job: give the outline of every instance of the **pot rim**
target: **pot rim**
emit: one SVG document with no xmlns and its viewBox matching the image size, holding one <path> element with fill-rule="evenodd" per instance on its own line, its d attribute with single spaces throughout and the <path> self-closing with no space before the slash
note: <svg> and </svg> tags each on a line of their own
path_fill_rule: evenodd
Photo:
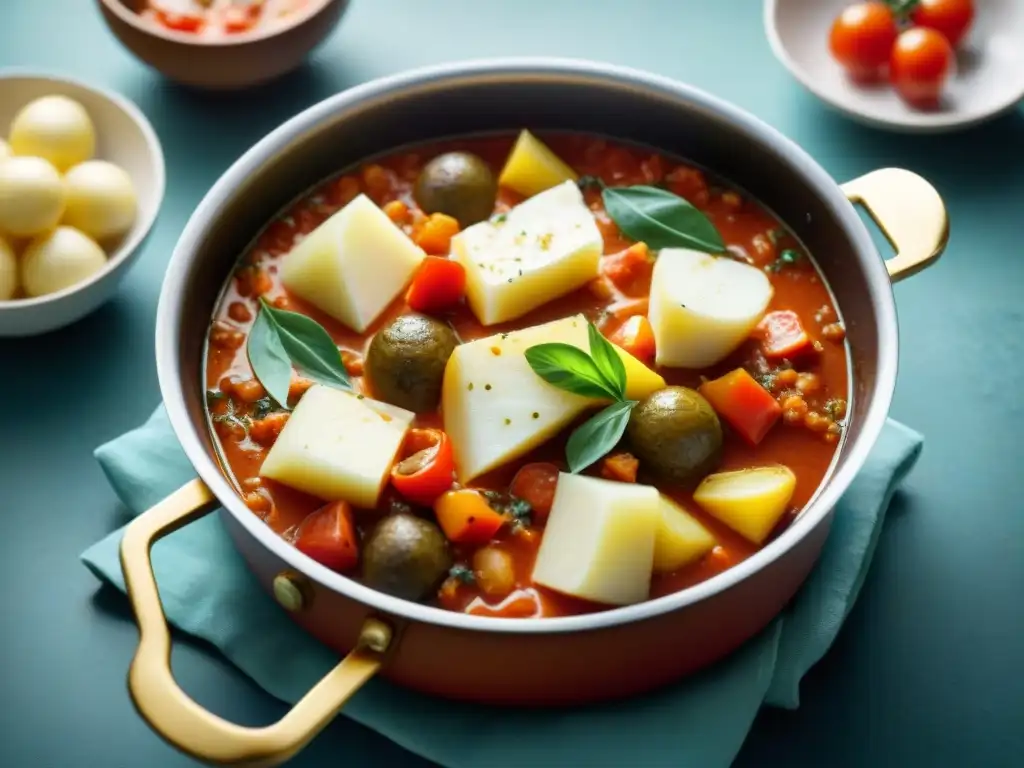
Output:
<svg viewBox="0 0 1024 768">
<path fill-rule="evenodd" d="M 831 176 L 802 148 L 759 118 L 723 100 L 671 78 L 623 66 L 585 60 L 549 57 L 516 57 L 479 59 L 417 68 L 372 80 L 327 98 L 291 118 L 253 145 L 223 173 L 199 203 L 186 225 L 169 260 L 159 300 L 156 327 L 156 366 L 162 396 L 174 433 L 196 471 L 229 513 L 263 546 L 289 566 L 319 584 L 382 613 L 407 620 L 464 630 L 524 634 L 542 634 L 594 630 L 650 619 L 708 599 L 752 577 L 783 556 L 826 519 L 865 462 L 887 418 L 895 386 L 898 358 L 897 315 L 889 275 L 864 223 Z M 778 153 L 805 178 L 845 229 L 868 276 L 869 294 L 878 313 L 879 328 L 893 330 L 889 343 L 879 345 L 875 389 L 856 441 L 839 449 L 846 452 L 845 463 L 835 468 L 797 519 L 779 537 L 742 562 L 708 580 L 678 592 L 637 604 L 583 615 L 532 620 L 515 620 L 462 614 L 393 597 L 356 582 L 317 563 L 284 540 L 246 507 L 200 439 L 178 380 L 178 317 L 186 310 L 180 290 L 196 247 L 246 178 L 266 161 L 312 129 L 361 103 L 380 100 L 409 90 L 450 86 L 462 81 L 509 80 L 572 80 L 645 90 L 655 97 L 714 113 L 740 127 L 768 150 Z"/>
</svg>

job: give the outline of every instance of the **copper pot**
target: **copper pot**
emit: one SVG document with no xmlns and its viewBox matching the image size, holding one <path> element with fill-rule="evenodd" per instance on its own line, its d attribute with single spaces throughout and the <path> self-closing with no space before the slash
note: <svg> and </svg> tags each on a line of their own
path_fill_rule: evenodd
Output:
<svg viewBox="0 0 1024 768">
<path fill-rule="evenodd" d="M 839 186 L 799 147 L 756 118 L 714 97 L 671 80 L 618 67 L 573 61 L 536 59 L 475 62 L 433 67 L 370 82 L 327 99 L 287 122 L 253 147 L 221 177 L 194 212 L 171 258 L 160 299 L 155 347 L 161 390 L 175 432 L 200 477 L 128 525 L 122 546 L 122 564 L 142 635 L 128 680 L 138 712 L 170 743 L 197 758 L 219 764 L 276 764 L 294 754 L 334 716 L 346 699 L 374 674 L 437 696 L 503 704 L 564 705 L 632 695 L 674 681 L 724 656 L 762 629 L 791 599 L 815 563 L 829 530 L 834 505 L 863 464 L 886 419 L 897 375 L 898 331 L 891 283 L 932 263 L 943 250 L 949 229 L 941 198 L 926 181 L 907 171 L 886 168 Z M 204 412 L 203 364 L 209 321 L 222 284 L 251 237 L 287 202 L 335 170 L 411 142 L 520 126 L 595 132 L 644 143 L 694 161 L 725 176 L 771 208 L 807 245 L 833 289 L 848 332 L 854 390 L 845 441 L 818 494 L 784 533 L 749 559 L 700 585 L 649 602 L 589 615 L 538 620 L 509 620 L 464 615 L 396 599 L 330 571 L 283 541 L 244 505 L 220 466 Z M 175 683 L 169 668 L 170 642 L 147 552 L 154 541 L 221 505 L 224 524 L 257 578 L 307 631 L 346 658 L 277 724 L 249 729 L 225 722 L 194 704 Z M 862 203 L 894 245 L 897 256 L 883 261 L 852 203 Z"/>
</svg>

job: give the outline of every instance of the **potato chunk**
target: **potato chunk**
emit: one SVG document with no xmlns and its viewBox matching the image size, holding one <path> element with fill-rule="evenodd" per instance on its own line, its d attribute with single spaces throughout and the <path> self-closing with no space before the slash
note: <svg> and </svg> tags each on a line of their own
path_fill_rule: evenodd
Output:
<svg viewBox="0 0 1024 768">
<path fill-rule="evenodd" d="M 259 474 L 328 501 L 343 500 L 361 508 L 371 509 L 375 507 L 414 414 L 399 408 L 365 399 L 341 390 L 316 384 L 303 395 L 265 459 Z"/>
<path fill-rule="evenodd" d="M 526 197 L 532 196 L 567 181 L 576 181 L 578 175 L 550 149 L 530 132 L 524 129 L 520 133 L 499 177 L 499 185 L 515 191 Z"/>
<path fill-rule="evenodd" d="M 673 572 L 695 561 L 711 550 L 717 543 L 715 537 L 691 515 L 671 498 L 661 494 L 660 500 L 658 525 L 656 530 L 653 569 L 655 573 Z"/>
<path fill-rule="evenodd" d="M 425 257 L 424 251 L 416 245 L 366 195 L 359 195 L 321 224 L 284 257 L 281 266 L 282 281 L 286 288 L 357 332 L 364 332 L 400 293 Z"/>
<path fill-rule="evenodd" d="M 468 304 L 482 325 L 492 325 L 515 319 L 546 303 L 575 290 L 598 276 L 603 240 L 592 214 L 575 184 L 570 181 L 539 194 L 516 207 L 503 217 L 496 217 L 469 227 L 452 239 L 452 257 L 466 269 L 466 291 Z"/>
<path fill-rule="evenodd" d="M 777 465 L 711 474 L 702 481 L 693 494 L 694 501 L 705 511 L 730 527 L 755 544 L 762 544 L 788 507 L 795 489 L 796 477 L 790 469 L 781 465 Z"/>
<path fill-rule="evenodd" d="M 446 365 L 442 390 L 442 410 L 445 428 L 452 442 L 460 482 L 465 483 L 484 473 L 520 456 L 551 438 L 587 409 L 599 405 L 599 401 L 559 389 L 541 379 L 530 367 L 525 357 L 525 350 L 537 344 L 559 342 L 589 350 L 587 320 L 581 314 L 506 334 L 499 334 L 457 346 Z M 627 397 L 639 399 L 665 386 L 664 379 L 620 348 L 616 347 L 627 371 Z"/>
<path fill-rule="evenodd" d="M 660 518 L 660 497 L 656 489 L 650 486 L 616 482 L 579 475 L 562 473 L 559 477 L 553 504 L 531 578 L 535 583 L 568 595 L 609 605 L 626 605 L 645 601 L 649 596 L 656 532 Z"/>
<path fill-rule="evenodd" d="M 745 340 L 762 317 L 773 295 L 773 288 L 762 270 L 727 258 L 685 249 L 663 249 L 659 254 L 653 270 L 650 298 L 649 317 L 656 340 L 656 361 L 658 365 L 696 369 L 713 365 L 727 356 Z"/>
</svg>

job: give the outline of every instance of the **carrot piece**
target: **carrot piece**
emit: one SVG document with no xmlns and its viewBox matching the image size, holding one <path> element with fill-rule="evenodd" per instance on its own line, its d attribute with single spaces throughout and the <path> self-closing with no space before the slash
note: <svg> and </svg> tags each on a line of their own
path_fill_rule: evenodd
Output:
<svg viewBox="0 0 1024 768">
<path fill-rule="evenodd" d="M 461 300 L 465 292 L 466 276 L 464 267 L 460 264 L 443 257 L 427 256 L 422 263 L 414 277 L 406 295 L 406 300 L 412 310 L 423 312 L 435 312 L 451 308 Z"/>
<path fill-rule="evenodd" d="M 647 314 L 649 307 L 649 298 L 640 298 L 636 299 L 627 299 L 612 305 L 607 310 L 614 319 L 622 321 L 634 316 Z"/>
<path fill-rule="evenodd" d="M 649 250 L 646 244 L 639 241 L 623 251 L 605 256 L 601 262 L 601 270 L 604 275 L 621 290 L 626 290 L 638 280 L 645 278 L 649 278 L 653 269 L 653 262 L 649 254 Z"/>
<path fill-rule="evenodd" d="M 320 508 L 309 515 L 299 527 L 295 542 L 296 548 L 318 562 L 336 571 L 343 572 L 355 567 L 359 557 L 358 542 L 350 505 L 343 501 L 336 501 Z"/>
<path fill-rule="evenodd" d="M 448 539 L 456 544 L 483 544 L 489 542 L 506 521 L 505 516 L 490 507 L 483 495 L 477 491 L 468 489 L 443 492 L 434 503 L 434 511 L 439 524 Z"/>
<path fill-rule="evenodd" d="M 436 255 L 445 255 L 449 253 L 451 240 L 460 230 L 459 223 L 455 218 L 442 213 L 432 213 L 415 232 L 414 241 L 429 254 Z"/>
<path fill-rule="evenodd" d="M 636 483 L 639 465 L 639 460 L 630 453 L 624 452 L 608 456 L 602 461 L 601 474 L 604 478 L 621 482 Z"/>
<path fill-rule="evenodd" d="M 620 328 L 610 336 L 610 340 L 638 359 L 645 362 L 653 359 L 656 351 L 655 338 L 652 327 L 648 319 L 642 315 L 634 315 L 626 320 Z"/>
<path fill-rule="evenodd" d="M 772 395 L 766 390 L 743 369 L 739 368 L 717 379 L 706 382 L 700 386 L 699 391 L 709 402 L 715 410 L 749 445 L 757 446 L 775 423 L 781 414 L 781 407 Z"/>
<path fill-rule="evenodd" d="M 811 340 L 802 325 L 799 316 L 791 310 L 784 310 L 767 313 L 755 329 L 755 334 L 761 338 L 761 344 L 764 355 L 769 358 L 782 358 L 791 357 L 800 352 L 810 344 Z"/>
<path fill-rule="evenodd" d="M 558 467 L 552 463 L 538 462 L 524 465 L 517 472 L 510 486 L 511 495 L 528 502 L 533 510 L 535 519 L 544 520 L 550 512 L 554 497 L 559 473 Z"/>
</svg>

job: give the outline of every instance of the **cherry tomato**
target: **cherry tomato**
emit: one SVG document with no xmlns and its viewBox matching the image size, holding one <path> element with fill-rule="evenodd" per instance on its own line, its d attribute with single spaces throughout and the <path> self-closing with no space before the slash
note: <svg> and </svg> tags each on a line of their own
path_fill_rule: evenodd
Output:
<svg viewBox="0 0 1024 768">
<path fill-rule="evenodd" d="M 832 55 L 856 80 L 876 80 L 884 70 L 899 32 L 892 10 L 883 2 L 864 2 L 849 6 L 837 17 L 831 29 L 829 44 Z"/>
<path fill-rule="evenodd" d="M 406 498 L 418 504 L 429 505 L 444 492 L 451 488 L 455 468 L 451 443 L 446 433 L 437 429 L 414 429 L 409 432 L 403 446 L 404 458 L 393 466 L 391 473 L 391 481 L 397 491 Z"/>
<path fill-rule="evenodd" d="M 932 106 L 937 102 L 953 66 L 954 51 L 948 40 L 939 32 L 926 28 L 912 28 L 901 33 L 893 50 L 890 65 L 890 78 L 898 93 L 909 103 L 920 106 Z"/>
<path fill-rule="evenodd" d="M 960 43 L 969 30 L 973 21 L 975 12 L 973 0 L 919 0 L 918 4 L 913 9 L 910 16 L 912 23 L 916 26 L 933 29 L 943 34 L 954 48 Z"/>
</svg>

